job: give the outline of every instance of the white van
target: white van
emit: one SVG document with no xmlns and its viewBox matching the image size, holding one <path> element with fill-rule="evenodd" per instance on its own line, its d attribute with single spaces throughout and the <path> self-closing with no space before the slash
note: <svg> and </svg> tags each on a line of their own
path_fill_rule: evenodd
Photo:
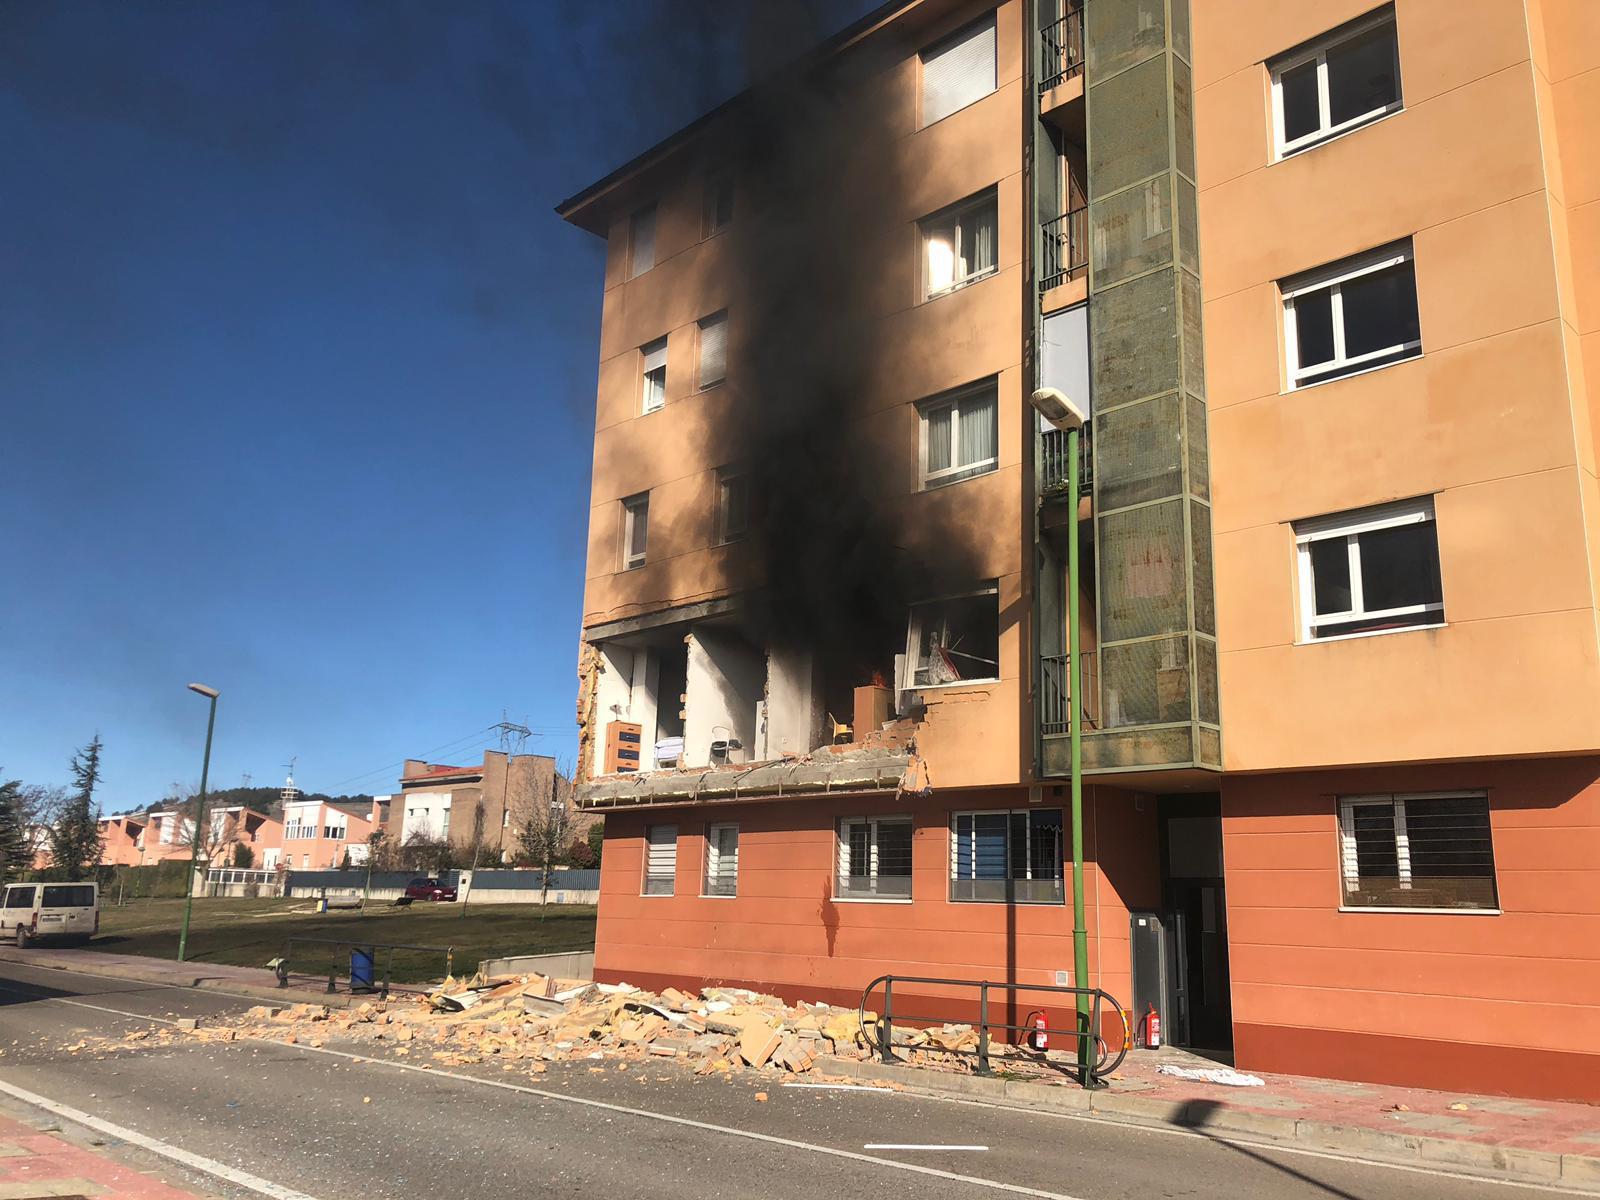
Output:
<svg viewBox="0 0 1600 1200">
<path fill-rule="evenodd" d="M 98 884 L 93 882 L 71 883 L 15 883 L 6 885 L 0 908 L 0 939 L 12 939 L 18 947 L 26 947 L 35 941 L 45 938 L 86 942 L 98 932 L 99 910 Z"/>
</svg>

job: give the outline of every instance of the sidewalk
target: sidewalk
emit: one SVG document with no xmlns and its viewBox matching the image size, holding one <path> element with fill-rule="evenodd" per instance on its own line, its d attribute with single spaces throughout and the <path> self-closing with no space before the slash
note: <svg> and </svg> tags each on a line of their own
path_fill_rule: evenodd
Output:
<svg viewBox="0 0 1600 1200">
<path fill-rule="evenodd" d="M 58 1197 L 94 1197 L 98 1200 L 195 1200 L 194 1194 L 171 1186 L 153 1177 L 118 1163 L 104 1153 L 78 1147 L 58 1135 L 40 1131 L 19 1121 L 0 1115 L 0 1198 L 11 1200 Z"/>
<path fill-rule="evenodd" d="M 1007 1075 L 987 1078 L 926 1066 L 892 1066 L 875 1061 L 830 1060 L 817 1064 L 824 1073 L 890 1081 L 914 1090 L 1013 1106 L 1140 1123 L 1165 1125 L 1259 1142 L 1282 1142 L 1357 1158 L 1404 1162 L 1600 1193 L 1600 1106 L 1484 1096 L 1245 1071 L 1264 1081 L 1261 1088 L 1186 1081 L 1158 1073 L 1162 1064 L 1210 1069 L 1218 1064 L 1179 1050 L 1132 1051 L 1103 1091 L 1085 1092 L 1067 1075 L 1040 1065 L 1003 1061 Z"/>
<path fill-rule="evenodd" d="M 0 945 L 0 960 L 40 968 L 80 972 L 165 986 L 231 992 L 252 998 L 281 1003 L 313 1002 L 339 1008 L 370 997 L 353 997 L 345 990 L 331 995 L 326 992 L 326 977 L 291 973 L 288 988 L 279 988 L 275 974 L 271 970 L 197 962 L 186 962 L 81 949 L 48 947 L 24 949 Z"/>
</svg>

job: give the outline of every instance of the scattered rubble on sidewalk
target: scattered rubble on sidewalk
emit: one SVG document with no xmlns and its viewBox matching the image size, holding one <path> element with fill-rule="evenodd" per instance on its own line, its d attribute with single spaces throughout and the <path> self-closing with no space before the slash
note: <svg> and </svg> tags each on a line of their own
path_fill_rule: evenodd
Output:
<svg viewBox="0 0 1600 1200">
<path fill-rule="evenodd" d="M 793 1004 L 745 989 L 709 986 L 691 994 L 670 987 L 658 994 L 624 984 L 599 984 L 529 975 L 483 977 L 447 981 L 427 994 L 371 1000 L 340 1009 L 314 1003 L 256 1006 L 234 1019 L 219 1017 L 99 1040 L 96 1051 L 123 1051 L 197 1041 L 267 1040 L 318 1048 L 335 1039 L 366 1043 L 425 1066 L 451 1066 L 491 1062 L 541 1075 L 552 1062 L 587 1062 L 591 1071 L 627 1070 L 631 1062 L 677 1060 L 704 1077 L 764 1068 L 795 1075 L 824 1071 L 829 1058 L 865 1059 L 877 1053 L 871 1042 L 877 1015 L 818 1002 Z M 898 1059 L 905 1063 L 967 1073 L 974 1068 L 979 1035 L 973 1025 L 952 1023 L 926 1029 L 896 1025 L 892 1033 Z M 1039 1054 L 996 1042 L 990 1043 L 990 1057 L 1006 1061 L 1007 1071 L 1027 1075 L 1047 1066 Z"/>
</svg>

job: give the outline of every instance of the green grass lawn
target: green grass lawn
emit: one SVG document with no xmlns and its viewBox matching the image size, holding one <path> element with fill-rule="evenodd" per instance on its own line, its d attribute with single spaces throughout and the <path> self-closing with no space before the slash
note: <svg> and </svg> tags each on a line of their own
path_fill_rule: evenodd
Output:
<svg viewBox="0 0 1600 1200">
<path fill-rule="evenodd" d="M 285 939 L 297 936 L 454 948 L 456 975 L 471 974 L 480 960 L 502 956 L 593 949 L 596 913 L 594 906 L 547 906 L 527 905 L 469 904 L 464 916 L 460 904 L 419 902 L 404 908 L 380 903 L 365 911 L 334 910 L 318 915 L 311 900 L 195 898 L 189 937 L 189 958 L 212 963 L 257 967 L 284 953 Z M 181 899 L 135 900 L 120 908 L 108 902 L 101 912 L 100 933 L 90 947 L 109 952 L 175 959 L 184 903 Z M 396 952 L 392 982 L 417 982 L 441 977 L 445 971 L 443 955 Z M 295 973 L 326 971 L 331 954 L 340 960 L 339 974 L 347 973 L 349 947 L 296 946 L 290 960 Z M 377 965 L 381 976 L 385 954 L 380 950 Z"/>
</svg>

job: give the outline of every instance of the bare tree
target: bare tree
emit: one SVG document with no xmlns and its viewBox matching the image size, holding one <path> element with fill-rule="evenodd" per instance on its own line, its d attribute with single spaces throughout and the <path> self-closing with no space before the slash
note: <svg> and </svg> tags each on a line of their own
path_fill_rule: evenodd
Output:
<svg viewBox="0 0 1600 1200">
<path fill-rule="evenodd" d="M 200 807 L 198 782 L 183 783 L 175 780 L 169 787 L 164 806 L 178 813 L 178 826 L 175 842 L 183 847 L 192 848 L 195 838 L 199 838 L 200 858 L 210 867 L 228 864 L 235 856 L 237 847 L 245 841 L 244 810 L 235 813 L 209 807 L 203 824 L 197 821 Z"/>
<path fill-rule="evenodd" d="M 541 874 L 541 920 L 547 903 L 552 870 L 567 850 L 575 824 L 570 762 L 563 760 L 557 763 L 542 794 L 527 797 L 520 810 L 517 828 L 518 857 L 522 861 L 540 868 Z"/>
</svg>

